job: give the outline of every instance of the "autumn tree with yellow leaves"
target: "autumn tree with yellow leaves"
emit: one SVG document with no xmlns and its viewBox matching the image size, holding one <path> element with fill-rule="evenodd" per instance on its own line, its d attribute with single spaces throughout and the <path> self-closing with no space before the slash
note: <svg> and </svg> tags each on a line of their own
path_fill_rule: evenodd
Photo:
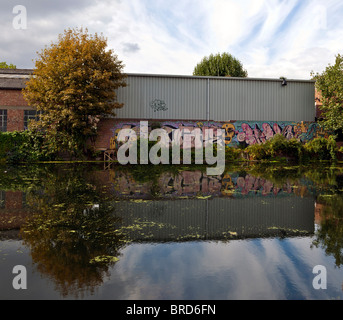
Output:
<svg viewBox="0 0 343 320">
<path fill-rule="evenodd" d="M 126 86 L 125 80 L 126 76 L 122 71 L 124 66 L 112 50 L 107 50 L 107 40 L 102 36 L 89 34 L 87 29 L 80 29 L 68 29 L 59 35 L 58 42 L 44 48 L 38 55 L 32 77 L 26 84 L 23 94 L 29 105 L 35 108 L 40 114 L 39 119 L 30 122 L 30 128 L 45 133 L 46 143 L 45 147 L 54 149 L 58 152 L 67 151 L 74 155 L 82 153 L 87 139 L 97 136 L 97 125 L 101 117 L 113 116 L 115 108 L 120 108 L 124 105 L 117 102 L 115 89 Z"/>
</svg>

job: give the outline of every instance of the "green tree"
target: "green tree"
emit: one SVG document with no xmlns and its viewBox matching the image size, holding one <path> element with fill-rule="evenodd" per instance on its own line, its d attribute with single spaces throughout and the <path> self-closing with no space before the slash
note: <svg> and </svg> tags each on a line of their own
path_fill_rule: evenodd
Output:
<svg viewBox="0 0 343 320">
<path fill-rule="evenodd" d="M 243 67 L 242 63 L 237 59 L 230 54 L 226 53 L 220 54 L 219 53 L 215 55 L 212 54 L 208 57 L 204 57 L 200 63 L 198 63 L 194 70 L 193 75 L 196 76 L 210 76 L 231 77 L 247 77 L 248 75 L 247 71 Z"/>
<path fill-rule="evenodd" d="M 114 109 L 120 108 L 124 105 L 117 102 L 115 90 L 120 87 L 126 86 L 125 80 L 126 76 L 121 72 L 124 66 L 112 50 L 107 50 L 107 40 L 102 36 L 92 35 L 82 29 L 69 29 L 60 34 L 58 42 L 52 44 L 41 51 L 35 65 L 33 75 L 26 85 L 24 96 L 30 105 L 41 113 L 39 120 L 30 122 L 32 131 L 37 129 L 46 133 L 46 140 L 50 148 L 78 154 L 83 150 L 87 139 L 97 136 L 97 125 L 101 117 L 114 115 Z"/>
<path fill-rule="evenodd" d="M 9 65 L 5 62 L 0 62 L 0 69 L 16 69 L 16 66 L 12 64 L 9 64 Z"/>
<path fill-rule="evenodd" d="M 320 108 L 323 112 L 322 114 L 323 118 L 322 123 L 325 127 L 328 130 L 336 132 L 342 132 L 343 128 L 343 55 L 338 54 L 334 65 L 330 65 L 326 68 L 324 72 L 315 74 L 312 73 L 313 79 L 316 80 L 316 89 L 321 93 L 322 97 L 322 105 Z"/>
</svg>

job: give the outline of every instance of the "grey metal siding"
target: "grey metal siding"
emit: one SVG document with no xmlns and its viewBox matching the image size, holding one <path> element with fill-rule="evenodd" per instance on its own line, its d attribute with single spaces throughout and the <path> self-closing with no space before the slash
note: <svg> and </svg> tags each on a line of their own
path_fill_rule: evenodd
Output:
<svg viewBox="0 0 343 320">
<path fill-rule="evenodd" d="M 288 86 L 281 87 L 281 79 L 251 79 L 178 76 L 148 75 L 128 74 L 128 87 L 118 89 L 118 101 L 124 103 L 124 107 L 116 112 L 118 119 L 131 119 L 200 120 L 227 121 L 231 120 L 244 121 L 315 121 L 315 90 L 314 81 L 288 80 Z M 151 104 L 154 100 L 164 104 L 162 110 L 154 110 Z"/>
<path fill-rule="evenodd" d="M 117 118 L 160 119 L 176 119 L 193 120 L 206 119 L 207 93 L 207 83 L 206 79 L 196 79 L 152 76 L 139 76 L 129 75 L 127 80 L 128 86 L 124 88 L 120 88 L 117 94 L 118 98 L 118 102 L 124 102 L 124 108 L 116 110 Z M 151 103 L 156 100 L 165 103 L 165 110 L 156 111 L 151 107 Z"/>
<path fill-rule="evenodd" d="M 211 80 L 210 108 L 211 112 L 210 118 L 215 121 L 226 120 L 265 121 L 314 121 L 315 115 L 315 103 L 314 105 L 315 92 L 313 83 L 289 82 L 287 86 L 282 87 L 280 81 L 265 81 L 261 80 L 257 81 L 231 80 Z"/>
</svg>

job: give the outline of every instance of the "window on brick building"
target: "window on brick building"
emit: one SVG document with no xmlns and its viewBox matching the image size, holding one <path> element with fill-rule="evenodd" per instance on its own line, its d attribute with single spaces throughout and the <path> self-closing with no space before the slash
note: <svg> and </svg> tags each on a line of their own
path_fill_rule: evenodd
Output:
<svg viewBox="0 0 343 320">
<path fill-rule="evenodd" d="M 39 112 L 38 112 L 35 110 L 25 110 L 24 113 L 24 129 L 26 130 L 28 129 L 29 121 L 32 120 L 38 120 L 39 118 Z"/>
<path fill-rule="evenodd" d="M 0 110 L 0 132 L 6 132 L 7 130 L 7 110 Z"/>
</svg>

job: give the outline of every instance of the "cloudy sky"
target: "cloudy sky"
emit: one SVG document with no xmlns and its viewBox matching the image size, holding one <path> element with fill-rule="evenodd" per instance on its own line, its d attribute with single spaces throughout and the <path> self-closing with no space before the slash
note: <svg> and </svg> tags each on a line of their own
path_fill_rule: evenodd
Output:
<svg viewBox="0 0 343 320">
<path fill-rule="evenodd" d="M 309 79 L 311 71 L 322 72 L 328 64 L 333 64 L 337 53 L 343 53 L 343 0 L 337 0 L 58 0 L 0 0 L 0 60 L 15 64 L 19 68 L 33 68 L 37 53 L 52 42 L 56 42 L 59 34 L 67 28 L 81 27 L 88 28 L 90 33 L 101 33 L 107 38 L 109 48 L 113 49 L 125 66 L 125 73 L 145 73 L 191 75 L 195 66 L 203 57 L 213 53 L 229 52 L 242 62 L 250 77 L 277 78 L 284 76 L 290 79 Z M 12 10 L 20 3 L 26 10 L 27 20 L 18 18 L 23 17 L 24 11 Z"/>
</svg>

